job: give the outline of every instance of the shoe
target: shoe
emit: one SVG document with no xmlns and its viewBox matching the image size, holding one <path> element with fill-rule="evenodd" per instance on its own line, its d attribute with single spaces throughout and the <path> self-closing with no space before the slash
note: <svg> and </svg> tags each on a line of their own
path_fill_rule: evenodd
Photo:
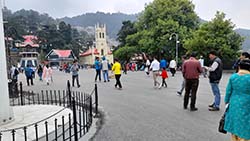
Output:
<svg viewBox="0 0 250 141">
<path fill-rule="evenodd" d="M 213 107 L 208 109 L 210 110 L 208 111 L 217 111 L 221 110 L 217 107 Z"/>
<path fill-rule="evenodd" d="M 182 108 L 185 110 L 188 108 L 185 106 Z"/>
<path fill-rule="evenodd" d="M 208 107 L 213 108 L 214 107 L 214 103 L 210 105 L 208 105 Z"/>
<path fill-rule="evenodd" d="M 195 107 L 196 108 L 191 108 L 190 111 L 197 111 L 199 109 Z"/>
<path fill-rule="evenodd" d="M 110 80 L 107 81 L 110 82 Z"/>
<path fill-rule="evenodd" d="M 78 89 L 80 86 L 81 85 L 78 85 Z"/>
<path fill-rule="evenodd" d="M 177 91 L 177 95 L 180 96 L 182 95 L 181 92 Z"/>
<path fill-rule="evenodd" d="M 117 88 L 117 85 L 115 83 L 115 88 Z"/>
<path fill-rule="evenodd" d="M 103 81 L 106 82 L 106 80 Z"/>
<path fill-rule="evenodd" d="M 158 89 L 162 89 L 160 88 L 163 86 L 159 85 Z"/>
</svg>

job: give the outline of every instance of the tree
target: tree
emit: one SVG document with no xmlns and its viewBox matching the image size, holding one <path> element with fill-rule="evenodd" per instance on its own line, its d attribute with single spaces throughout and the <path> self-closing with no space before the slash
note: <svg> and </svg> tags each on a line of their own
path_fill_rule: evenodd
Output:
<svg viewBox="0 0 250 141">
<path fill-rule="evenodd" d="M 117 50 L 114 52 L 114 56 L 123 62 L 124 61 L 128 62 L 132 56 L 133 56 L 136 51 L 136 48 L 135 47 L 131 47 L 125 46 L 126 47 L 122 47 Z"/>
<path fill-rule="evenodd" d="M 122 26 L 117 35 L 118 36 L 117 39 L 120 43 L 119 46 L 124 46 L 126 43 L 126 37 L 129 35 L 136 33 L 137 30 L 136 29 L 134 25 L 135 24 L 130 21 L 123 21 L 122 24 Z"/>
<path fill-rule="evenodd" d="M 179 35 L 179 39 L 183 40 L 188 37 L 189 34 L 198 27 L 198 17 L 194 11 L 194 6 L 191 1 L 187 0 L 155 0 L 144 8 L 145 9 L 139 17 L 138 21 L 135 24 L 137 31 L 135 34 L 129 35 L 126 38 L 126 46 L 134 46 L 139 50 L 147 53 L 152 55 L 156 55 L 160 56 L 160 54 L 164 49 L 164 57 L 169 56 L 175 57 L 175 42 L 169 40 L 169 38 L 172 33 L 176 33 Z"/>
<path fill-rule="evenodd" d="M 214 50 L 218 51 L 220 57 L 224 60 L 232 60 L 237 55 L 237 51 L 238 51 L 243 41 L 243 38 L 233 30 L 234 26 L 234 25 L 230 20 L 226 20 L 225 18 L 225 14 L 220 12 L 217 12 L 214 19 L 212 19 L 212 21 L 202 24 L 198 30 L 193 32 L 191 38 L 185 40 L 184 48 L 189 52 L 195 51 L 199 54 L 203 55 L 207 55 L 209 51 Z"/>
</svg>

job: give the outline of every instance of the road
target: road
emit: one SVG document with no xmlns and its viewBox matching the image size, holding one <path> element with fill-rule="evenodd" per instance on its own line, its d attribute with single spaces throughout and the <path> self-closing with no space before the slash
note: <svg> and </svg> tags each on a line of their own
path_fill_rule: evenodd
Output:
<svg viewBox="0 0 250 141">
<path fill-rule="evenodd" d="M 230 134 L 225 135 L 217 132 L 219 119 L 223 113 L 224 107 L 223 101 L 227 82 L 231 74 L 227 73 L 224 73 L 220 86 L 222 97 L 222 103 L 220 111 L 213 112 L 209 111 L 207 106 L 213 102 L 213 95 L 207 78 L 200 77 L 200 83 L 197 94 L 197 98 L 196 105 L 199 111 L 192 112 L 183 109 L 183 97 L 177 96 L 176 92 L 180 87 L 182 80 L 182 75 L 178 71 L 175 77 L 171 77 L 167 80 L 168 88 L 154 89 L 152 77 L 148 77 L 142 72 L 128 72 L 128 75 L 122 75 L 121 80 L 123 86 L 122 90 L 115 89 L 114 86 L 115 80 L 111 78 L 111 82 L 97 82 L 99 94 L 99 104 L 104 113 L 104 122 L 100 129 L 94 137 L 93 141 L 174 141 L 225 141 L 230 140 Z M 66 81 L 71 79 L 71 75 L 61 72 L 55 71 L 53 76 L 54 82 L 48 86 L 44 82 L 34 81 L 35 85 L 30 87 L 24 85 L 24 89 L 38 91 L 42 89 L 59 89 L 66 88 Z M 95 71 L 91 69 L 89 70 L 80 70 L 80 78 L 81 88 L 72 88 L 86 92 L 90 92 L 94 87 L 94 79 Z M 19 76 L 22 81 L 24 76 Z"/>
</svg>

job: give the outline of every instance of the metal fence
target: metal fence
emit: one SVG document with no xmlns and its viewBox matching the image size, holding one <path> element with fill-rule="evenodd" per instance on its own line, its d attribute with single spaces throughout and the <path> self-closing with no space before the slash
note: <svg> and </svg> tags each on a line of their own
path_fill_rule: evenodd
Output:
<svg viewBox="0 0 250 141">
<path fill-rule="evenodd" d="M 10 103 L 12 106 L 35 105 L 55 105 L 65 107 L 60 110 L 46 118 L 35 123 L 30 123 L 30 124 L 20 128 L 4 130 L 0 131 L 0 141 L 4 141 L 4 134 L 8 134 L 11 136 L 11 140 L 14 141 L 18 140 L 19 141 L 23 140 L 26 141 L 30 140 L 43 141 L 52 141 L 63 140 L 76 141 L 83 136 L 88 132 L 93 120 L 94 116 L 98 116 L 98 98 L 97 83 L 91 93 L 88 94 L 86 93 L 75 91 L 71 91 L 70 83 L 71 82 L 67 81 L 67 90 L 42 90 L 41 93 L 35 93 L 31 91 L 23 91 L 22 87 L 22 83 L 19 84 L 19 89 L 14 89 L 17 91 L 11 96 L 10 94 Z M 59 113 L 66 109 L 67 108 L 72 109 L 72 113 L 70 113 L 66 116 L 62 116 L 60 119 L 56 119 L 52 120 L 54 125 L 53 127 L 48 126 L 48 121 L 55 117 Z M 28 132 L 35 132 L 31 136 Z M 53 131 L 48 130 L 51 128 L 53 128 Z M 43 135 L 39 135 L 39 133 L 43 133 Z M 19 135 L 17 138 L 17 134 Z"/>
</svg>

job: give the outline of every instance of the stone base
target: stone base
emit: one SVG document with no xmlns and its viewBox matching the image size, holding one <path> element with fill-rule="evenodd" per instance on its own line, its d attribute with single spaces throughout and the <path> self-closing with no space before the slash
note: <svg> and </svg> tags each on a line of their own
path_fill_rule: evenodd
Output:
<svg viewBox="0 0 250 141">
<path fill-rule="evenodd" d="M 42 120 L 47 118 L 61 110 L 63 110 L 61 112 L 50 118 L 46 120 L 48 123 L 48 133 L 53 132 L 55 129 L 55 119 L 57 119 L 57 122 L 58 126 L 62 125 L 62 116 L 65 116 L 64 121 L 65 125 L 68 121 L 68 118 L 69 112 L 72 116 L 72 112 L 69 108 L 64 109 L 64 107 L 48 105 L 29 105 L 27 106 L 15 106 L 13 107 L 14 115 L 15 119 L 13 121 L 6 124 L 0 126 L 0 131 L 2 134 L 2 140 L 5 141 L 12 140 L 12 137 L 11 130 L 14 129 L 16 130 L 15 134 L 15 138 L 19 140 L 24 140 L 24 132 L 23 127 L 28 125 L 27 130 L 27 137 L 31 140 L 35 140 L 35 126 L 31 124 L 33 124 L 38 122 L 41 121 L 41 122 L 37 124 L 38 126 L 38 133 L 39 137 L 43 137 L 44 136 L 46 132 L 45 127 L 45 121 L 42 121 Z M 16 129 L 19 128 L 21 129 Z"/>
</svg>

